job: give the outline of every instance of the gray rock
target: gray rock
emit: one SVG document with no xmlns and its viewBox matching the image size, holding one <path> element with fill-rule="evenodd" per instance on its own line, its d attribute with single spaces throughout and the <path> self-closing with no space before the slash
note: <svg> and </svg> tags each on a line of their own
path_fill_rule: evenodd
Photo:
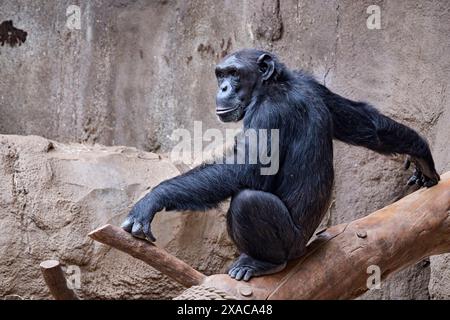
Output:
<svg viewBox="0 0 450 320">
<path fill-rule="evenodd" d="M 39 270 L 39 262 L 49 259 L 56 259 L 66 266 L 75 266 L 81 269 L 81 287 L 76 292 L 83 298 L 99 299 L 136 298 L 169 298 L 179 293 L 182 288 L 149 266 L 127 255 L 93 241 L 86 236 L 93 229 L 107 223 L 119 225 L 135 201 L 162 180 L 178 174 L 178 170 L 169 162 L 152 153 L 148 153 L 127 147 L 106 147 L 98 145 L 62 144 L 34 136 L 9 136 L 1 135 L 0 140 L 0 219 L 1 231 L 0 238 L 0 298 L 15 295 L 28 299 L 50 298 Z M 224 217 L 222 210 L 213 210 L 207 213 L 161 213 L 155 217 L 154 229 L 158 244 L 204 273 L 210 274 L 225 271 L 225 267 L 236 253 L 225 232 Z"/>
</svg>

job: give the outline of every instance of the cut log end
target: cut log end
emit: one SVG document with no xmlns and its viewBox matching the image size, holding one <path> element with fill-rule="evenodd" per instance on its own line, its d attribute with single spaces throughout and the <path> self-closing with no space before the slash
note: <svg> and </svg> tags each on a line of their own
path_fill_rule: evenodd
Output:
<svg viewBox="0 0 450 320">
<path fill-rule="evenodd" d="M 101 226 L 92 231 L 88 234 L 89 237 L 95 240 L 95 239 L 99 234 L 103 233 L 104 230 L 107 229 L 111 228 L 112 225 L 111 224 L 108 224 Z"/>
<path fill-rule="evenodd" d="M 67 287 L 67 282 L 60 264 L 58 260 L 45 260 L 40 265 L 40 269 L 43 276 L 44 280 L 52 295 L 56 300 L 78 300 L 78 298 L 74 291 Z"/>
<path fill-rule="evenodd" d="M 41 268 L 46 269 L 52 269 L 60 266 L 60 265 L 59 261 L 55 260 L 45 260 L 47 261 L 43 261 L 40 265 Z"/>
</svg>

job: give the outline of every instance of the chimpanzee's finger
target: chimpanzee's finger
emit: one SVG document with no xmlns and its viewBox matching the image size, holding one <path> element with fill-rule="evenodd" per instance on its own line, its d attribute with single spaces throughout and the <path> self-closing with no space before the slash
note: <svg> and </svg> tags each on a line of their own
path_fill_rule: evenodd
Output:
<svg viewBox="0 0 450 320">
<path fill-rule="evenodd" d="M 407 157 L 404 163 L 404 170 L 408 170 L 410 166 L 411 162 L 410 157 Z"/>
<path fill-rule="evenodd" d="M 421 177 L 416 180 L 416 184 L 420 187 L 422 187 L 424 185 L 424 181 L 423 177 Z"/>
<path fill-rule="evenodd" d="M 133 226 L 134 220 L 132 217 L 127 217 L 125 221 L 121 224 L 121 229 L 122 227 L 125 231 L 130 232 L 131 232 Z"/>
<path fill-rule="evenodd" d="M 156 240 L 156 239 L 153 235 L 151 229 L 151 224 L 152 223 L 148 222 L 144 224 L 143 231 L 147 240 L 152 241 L 150 242 L 155 242 Z"/>
<path fill-rule="evenodd" d="M 434 179 L 428 179 L 424 182 L 424 186 L 428 188 L 433 186 L 437 184 L 438 182 Z"/>
<path fill-rule="evenodd" d="M 243 280 L 245 281 L 249 281 L 250 279 L 253 275 L 253 270 L 251 269 L 249 269 L 246 271 L 246 275 L 245 273 Z"/>
<path fill-rule="evenodd" d="M 243 267 L 241 267 L 238 271 L 236 275 L 235 274 L 235 279 L 237 280 L 241 280 L 244 276 L 247 270 L 247 268 Z"/>
<path fill-rule="evenodd" d="M 238 273 L 239 269 L 238 267 L 235 267 L 231 269 L 228 273 L 231 278 L 235 278 L 237 273 Z"/>
<path fill-rule="evenodd" d="M 407 185 L 410 186 L 414 185 L 416 183 L 417 177 L 414 175 L 412 175 L 407 182 Z"/>
<path fill-rule="evenodd" d="M 133 225 L 131 233 L 134 236 L 140 238 L 145 239 L 145 235 L 143 231 L 143 226 L 139 221 L 135 221 L 135 223 Z"/>
</svg>

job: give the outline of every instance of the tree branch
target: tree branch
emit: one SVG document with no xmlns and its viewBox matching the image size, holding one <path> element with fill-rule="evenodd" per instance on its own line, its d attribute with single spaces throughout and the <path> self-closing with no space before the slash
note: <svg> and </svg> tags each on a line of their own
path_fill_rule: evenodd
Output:
<svg viewBox="0 0 450 320">
<path fill-rule="evenodd" d="M 187 287 L 200 284 L 204 280 L 205 276 L 181 260 L 171 255 L 166 251 L 147 241 L 141 240 L 134 237 L 120 228 L 108 224 L 89 233 L 89 237 L 95 240 L 113 247 L 147 263 L 148 264 L 174 280 Z"/>
</svg>

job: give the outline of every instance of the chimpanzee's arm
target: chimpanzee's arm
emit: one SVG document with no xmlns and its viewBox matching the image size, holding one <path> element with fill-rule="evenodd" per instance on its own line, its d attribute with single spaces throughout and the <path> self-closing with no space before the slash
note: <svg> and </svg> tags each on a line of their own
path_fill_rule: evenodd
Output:
<svg viewBox="0 0 450 320">
<path fill-rule="evenodd" d="M 383 154 L 405 154 L 409 155 L 407 162 L 408 167 L 411 160 L 416 166 L 415 172 L 408 183 L 411 184 L 415 183 L 429 187 L 437 183 L 440 179 L 435 167 L 431 152 L 427 143 L 417 132 L 410 128 L 397 122 L 382 114 L 373 107 L 363 102 L 355 102 L 344 98 L 329 91 L 326 94 L 326 102 L 332 114 L 334 130 L 334 138 L 353 145 L 363 146 Z"/>
<path fill-rule="evenodd" d="M 162 182 L 152 189 L 153 190 L 136 203 L 122 226 L 126 230 L 135 236 L 155 241 L 150 228 L 151 223 L 155 214 L 164 209 L 169 210 L 205 210 L 215 206 L 235 193 L 239 187 L 239 182 L 237 178 L 241 172 L 238 171 L 243 167 L 237 164 L 214 164 L 203 164 L 181 175 Z"/>
<path fill-rule="evenodd" d="M 206 210 L 214 207 L 220 202 L 226 199 L 235 193 L 239 187 L 239 183 L 237 177 L 238 164 L 203 164 L 181 175 L 164 181 L 151 190 L 152 196 L 158 204 L 169 211 L 174 210 Z"/>
</svg>

